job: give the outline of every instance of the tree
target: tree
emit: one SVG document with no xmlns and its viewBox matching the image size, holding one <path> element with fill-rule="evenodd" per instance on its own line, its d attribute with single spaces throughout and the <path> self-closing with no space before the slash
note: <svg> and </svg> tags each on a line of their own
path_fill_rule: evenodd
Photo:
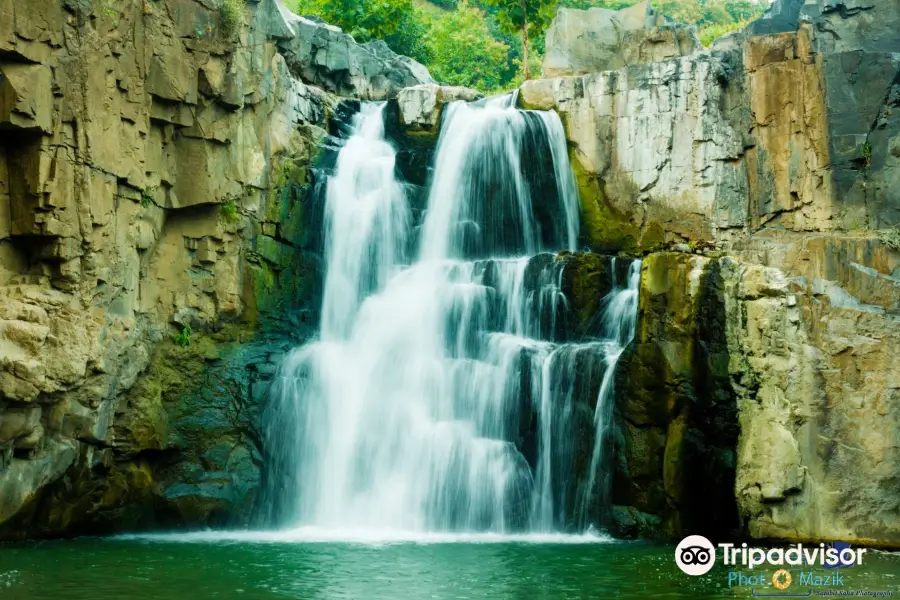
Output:
<svg viewBox="0 0 900 600">
<path fill-rule="evenodd" d="M 386 42 L 391 49 L 399 54 L 410 57 L 425 65 L 430 65 L 434 58 L 432 47 L 429 43 L 430 27 L 430 21 L 425 13 L 415 6 L 412 11 L 405 13 L 394 32 L 381 38 Z"/>
<path fill-rule="evenodd" d="M 664 15 L 670 17 L 678 22 L 690 24 L 699 22 L 703 16 L 703 11 L 698 0 L 659 0 L 652 3 L 653 8 Z"/>
<path fill-rule="evenodd" d="M 584 10 L 596 7 L 604 8 L 614 10 L 618 10 L 629 7 L 637 3 L 639 0 L 560 0 L 559 4 L 564 7 Z"/>
<path fill-rule="evenodd" d="M 762 14 L 769 3 L 753 0 L 725 0 L 725 9 L 732 17 L 736 22 L 747 21 L 754 19 Z"/>
<path fill-rule="evenodd" d="M 408 17 L 415 12 L 412 0 L 297 0 L 295 12 L 302 15 L 312 15 L 320 17 L 330 24 L 337 26 L 360 42 L 364 42 L 374 39 L 383 39 L 395 34 Z"/>
<path fill-rule="evenodd" d="M 702 9 L 703 13 L 699 24 L 706 25 L 727 25 L 736 21 L 727 10 L 724 2 L 718 1 L 712 2 L 706 2 L 702 3 Z"/>
<path fill-rule="evenodd" d="M 494 39 L 488 30 L 483 12 L 464 1 L 460 0 L 455 11 L 445 13 L 432 20 L 429 42 L 432 58 L 428 66 L 433 77 L 443 83 L 466 86 L 485 91 L 492 91 L 504 85 L 507 65 L 508 46 Z"/>
<path fill-rule="evenodd" d="M 552 20 L 557 6 L 557 0 L 482 0 L 485 5 L 496 7 L 496 16 L 502 29 L 510 33 L 521 32 L 523 47 L 523 63 L 525 79 L 530 79 L 528 54 L 529 46 L 529 34 L 539 35 L 545 30 Z"/>
</svg>

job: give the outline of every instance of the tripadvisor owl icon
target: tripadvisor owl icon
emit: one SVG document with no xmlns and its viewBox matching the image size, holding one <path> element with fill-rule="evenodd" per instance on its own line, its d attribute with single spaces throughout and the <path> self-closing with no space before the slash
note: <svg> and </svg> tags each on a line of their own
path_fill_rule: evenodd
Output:
<svg viewBox="0 0 900 600">
<path fill-rule="evenodd" d="M 699 576 L 708 572 L 713 566 L 715 562 L 715 547 L 707 538 L 697 535 L 692 535 L 683 539 L 678 545 L 675 550 L 675 561 L 678 567 L 685 573 L 692 576 Z"/>
</svg>

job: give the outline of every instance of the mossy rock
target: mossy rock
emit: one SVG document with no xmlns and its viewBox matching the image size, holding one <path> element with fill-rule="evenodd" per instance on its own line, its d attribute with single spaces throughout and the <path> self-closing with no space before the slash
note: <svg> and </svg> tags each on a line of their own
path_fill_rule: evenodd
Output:
<svg viewBox="0 0 900 600">
<path fill-rule="evenodd" d="M 615 503 L 661 517 L 659 531 L 674 537 L 688 530 L 706 535 L 730 533 L 738 525 L 734 497 L 734 453 L 737 437 L 735 398 L 731 387 L 723 294 L 726 286 L 731 284 L 721 272 L 721 260 L 678 253 L 655 253 L 643 259 L 638 328 L 634 344 L 622 356 L 616 382 L 619 437 L 617 447 Z M 638 526 L 630 520 L 632 530 Z"/>
<path fill-rule="evenodd" d="M 599 180 L 596 175 L 586 172 L 573 157 L 572 164 L 581 200 L 581 240 L 583 245 L 598 253 L 622 253 L 628 255 L 640 255 L 642 237 L 640 229 L 632 223 L 628 216 L 620 212 L 609 203 L 604 194 Z M 653 244 L 653 239 L 647 241 Z"/>
<path fill-rule="evenodd" d="M 566 263 L 563 272 L 562 289 L 575 316 L 574 331 L 576 338 L 582 338 L 599 333 L 600 306 L 601 300 L 612 290 L 611 257 L 592 253 L 566 253 L 560 256 Z"/>
<path fill-rule="evenodd" d="M 622 539 L 633 539 L 637 538 L 648 539 L 660 538 L 664 535 L 661 527 L 662 521 L 659 516 L 643 512 L 632 506 L 613 506 L 610 512 L 610 531 L 616 537 Z"/>
</svg>

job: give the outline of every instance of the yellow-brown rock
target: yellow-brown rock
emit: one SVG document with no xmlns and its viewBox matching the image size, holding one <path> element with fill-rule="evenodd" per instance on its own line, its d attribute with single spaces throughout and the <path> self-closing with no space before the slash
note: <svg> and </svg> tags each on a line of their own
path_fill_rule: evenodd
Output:
<svg viewBox="0 0 900 600">
<path fill-rule="evenodd" d="M 893 358 L 900 345 L 896 298 L 882 296 L 887 305 L 863 303 L 837 281 L 815 276 L 792 277 L 777 268 L 743 262 L 731 257 L 712 258 L 670 253 L 650 255 L 643 261 L 639 323 L 634 349 L 624 358 L 619 405 L 625 431 L 614 502 L 659 518 L 663 533 L 676 536 L 686 531 L 722 533 L 741 525 L 753 537 L 813 541 L 841 539 L 863 544 L 894 546 L 900 542 L 900 520 L 895 509 L 900 415 L 894 399 L 900 384 L 900 368 Z M 663 435 L 665 443 L 649 443 Z"/>
<path fill-rule="evenodd" d="M 256 488 L 236 479 L 258 477 L 248 416 L 226 418 L 234 400 L 220 389 L 203 404 L 211 424 L 209 436 L 185 447 L 180 440 L 194 415 L 179 406 L 200 394 L 194 387 L 165 385 L 147 374 L 152 359 L 186 363 L 184 357 L 157 353 L 158 346 L 207 344 L 211 348 L 195 348 L 192 385 L 201 385 L 204 372 L 220 368 L 215 385 L 235 383 L 249 394 L 248 360 L 269 364 L 269 354 L 239 348 L 234 341 L 252 339 L 261 320 L 309 297 L 316 277 L 298 246 L 303 245 L 306 178 L 319 141 L 338 99 L 309 81 L 338 92 L 339 65 L 318 65 L 314 74 L 304 71 L 312 59 L 297 31 L 316 34 L 322 56 L 339 46 L 355 67 L 352 84 L 374 98 L 396 93 L 400 86 L 431 81 L 424 67 L 387 51 L 375 56 L 335 29 L 293 17 L 275 0 L 243 3 L 243 24 L 235 31 L 224 31 L 217 4 L 198 0 L 165 0 L 121 3 L 0 0 L 0 536 L 58 535 L 102 511 L 126 509 L 116 503 L 177 502 L 179 508 L 196 501 L 207 507 L 200 521 L 225 502 L 247 509 Z M 235 493 L 208 506 L 201 471 L 214 463 Z M 179 451 L 193 474 L 161 472 L 154 451 Z M 130 492 L 132 477 L 106 472 L 113 461 L 121 473 L 146 473 Z M 303 182 L 287 180 L 282 164 L 296 159 L 303 166 L 290 171 Z M 218 461 L 202 458 L 215 444 L 227 444 Z M 74 487 L 55 483 L 68 471 Z M 399 69 L 393 80 L 384 78 L 388 69 Z"/>
</svg>

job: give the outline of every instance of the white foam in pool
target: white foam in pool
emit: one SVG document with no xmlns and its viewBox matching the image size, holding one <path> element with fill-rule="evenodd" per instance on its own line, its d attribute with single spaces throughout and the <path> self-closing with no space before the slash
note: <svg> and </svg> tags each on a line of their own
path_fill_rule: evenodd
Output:
<svg viewBox="0 0 900 600">
<path fill-rule="evenodd" d="M 614 541 L 610 536 L 593 533 L 571 535 L 556 533 L 514 534 L 479 533 L 453 533 L 371 529 L 327 529 L 315 527 L 302 527 L 294 529 L 275 531 L 202 531 L 185 533 L 129 534 L 117 536 L 113 539 L 165 542 L 198 543 L 227 542 L 260 543 L 344 543 L 374 545 L 407 543 L 420 544 L 450 544 L 454 543 L 469 544 L 510 543 L 535 544 L 589 544 L 606 543 Z"/>
</svg>

